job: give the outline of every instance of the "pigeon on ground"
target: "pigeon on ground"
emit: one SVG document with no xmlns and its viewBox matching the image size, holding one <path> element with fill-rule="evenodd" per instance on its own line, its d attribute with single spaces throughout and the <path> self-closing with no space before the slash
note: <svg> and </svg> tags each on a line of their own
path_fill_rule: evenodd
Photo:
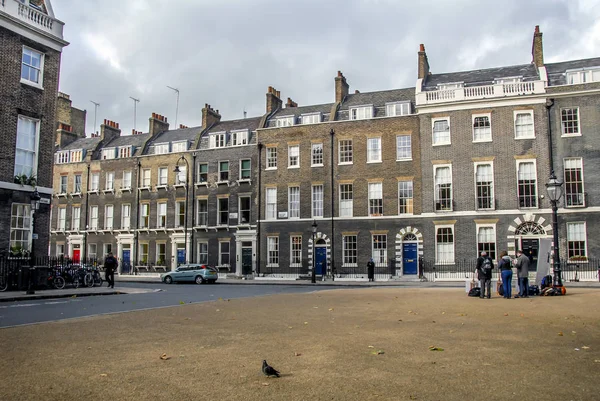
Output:
<svg viewBox="0 0 600 401">
<path fill-rule="evenodd" d="M 263 360 L 262 369 L 263 374 L 267 376 L 272 377 L 270 376 L 280 377 L 280 375 L 279 371 L 278 371 L 269 365 L 268 364 L 266 360 Z"/>
</svg>

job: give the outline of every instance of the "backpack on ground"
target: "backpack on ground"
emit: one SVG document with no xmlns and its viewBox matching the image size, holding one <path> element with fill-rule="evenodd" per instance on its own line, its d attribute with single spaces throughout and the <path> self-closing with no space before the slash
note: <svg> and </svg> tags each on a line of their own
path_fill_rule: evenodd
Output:
<svg viewBox="0 0 600 401">
<path fill-rule="evenodd" d="M 471 289 L 468 294 L 469 297 L 480 297 L 481 295 L 481 288 L 479 287 L 475 287 Z"/>
<path fill-rule="evenodd" d="M 485 258 L 481 266 L 481 270 L 486 276 L 490 276 L 491 275 L 492 265 L 491 259 L 487 258 Z"/>
<path fill-rule="evenodd" d="M 539 286 L 535 285 L 530 285 L 528 289 L 528 295 L 538 295 L 540 294 L 540 290 Z"/>
<path fill-rule="evenodd" d="M 541 288 L 542 290 L 544 289 L 552 286 L 552 276 L 548 275 L 547 275 L 543 277 L 540 284 L 541 284 Z"/>
</svg>

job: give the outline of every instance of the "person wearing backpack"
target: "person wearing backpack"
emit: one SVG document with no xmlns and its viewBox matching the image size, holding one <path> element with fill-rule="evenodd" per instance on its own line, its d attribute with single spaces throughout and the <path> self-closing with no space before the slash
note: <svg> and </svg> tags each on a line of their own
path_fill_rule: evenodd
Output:
<svg viewBox="0 0 600 401">
<path fill-rule="evenodd" d="M 517 250 L 517 257 L 515 265 L 517 269 L 517 275 L 519 283 L 519 295 L 515 296 L 515 298 L 521 297 L 524 298 L 529 298 L 528 291 L 529 288 L 528 277 L 530 261 L 528 257 L 524 254 L 522 250 Z"/>
<path fill-rule="evenodd" d="M 509 255 L 505 250 L 500 253 L 500 260 L 498 264 L 498 268 L 500 272 L 502 283 L 503 296 L 506 300 L 511 298 L 512 282 L 512 274 L 513 276 L 512 267 L 512 261 Z"/>
<path fill-rule="evenodd" d="M 482 299 L 486 297 L 486 291 L 487 293 L 487 298 L 490 299 L 491 297 L 491 280 L 492 276 L 493 262 L 491 258 L 487 256 L 487 252 L 483 251 L 477 261 L 477 267 L 478 277 L 480 281 L 481 292 L 480 296 Z"/>
</svg>

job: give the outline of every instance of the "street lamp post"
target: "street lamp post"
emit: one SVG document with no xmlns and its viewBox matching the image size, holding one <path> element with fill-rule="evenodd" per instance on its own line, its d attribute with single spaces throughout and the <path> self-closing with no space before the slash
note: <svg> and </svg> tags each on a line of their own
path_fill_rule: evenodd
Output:
<svg viewBox="0 0 600 401">
<path fill-rule="evenodd" d="M 563 193 L 563 182 L 558 179 L 552 170 L 548 183 L 546 183 L 547 194 L 552 206 L 552 216 L 553 238 L 554 245 L 553 266 L 553 271 L 554 275 L 553 282 L 553 287 L 563 287 L 561 271 L 558 232 L 558 217 L 557 212 L 558 208 L 557 204 Z"/>
<path fill-rule="evenodd" d="M 186 166 L 185 189 L 186 198 L 185 199 L 185 207 L 184 228 L 185 253 L 185 264 L 189 263 L 188 248 L 188 232 L 187 228 L 188 214 L 188 201 L 189 193 L 188 195 L 189 187 L 189 163 L 186 158 L 182 155 L 178 160 L 176 166 L 174 170 L 175 173 L 180 174 L 180 170 L 179 165 L 181 160 L 185 161 Z"/>
<path fill-rule="evenodd" d="M 315 265 L 316 253 L 315 240 L 315 236 L 317 232 L 318 224 L 317 226 L 316 220 L 313 220 L 312 229 L 312 245 L 313 249 L 312 258 L 312 268 L 311 279 L 311 283 L 316 283 L 316 274 Z"/>
<path fill-rule="evenodd" d="M 41 197 L 36 188 L 30 197 L 31 201 L 32 217 L 32 232 L 31 247 L 30 260 L 29 273 L 28 288 L 25 294 L 35 294 L 35 284 L 34 280 L 35 272 L 35 252 L 34 241 L 37 235 L 35 232 L 35 226 L 36 212 L 39 207 L 39 204 Z"/>
</svg>

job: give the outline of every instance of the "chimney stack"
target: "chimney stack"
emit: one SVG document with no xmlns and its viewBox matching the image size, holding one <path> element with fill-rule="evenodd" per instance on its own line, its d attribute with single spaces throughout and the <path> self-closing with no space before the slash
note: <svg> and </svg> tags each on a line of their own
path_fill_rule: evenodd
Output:
<svg viewBox="0 0 600 401">
<path fill-rule="evenodd" d="M 107 143 L 111 141 L 115 138 L 120 136 L 121 131 L 119 127 L 119 124 L 110 120 L 104 119 L 103 123 L 100 127 L 100 137 L 103 142 Z"/>
<path fill-rule="evenodd" d="M 268 114 L 272 113 L 277 110 L 282 108 L 282 102 L 280 98 L 280 92 L 271 86 L 269 86 L 266 96 L 266 113 Z"/>
<path fill-rule="evenodd" d="M 183 124 L 180 124 L 179 127 L 179 129 L 185 129 L 189 128 L 189 127 Z"/>
<path fill-rule="evenodd" d="M 292 99 L 288 97 L 287 99 L 286 108 L 289 108 L 298 107 L 298 105 L 297 103 L 292 101 Z"/>
<path fill-rule="evenodd" d="M 205 104 L 205 106 L 202 110 L 202 130 L 206 129 L 215 124 L 219 123 L 221 119 L 221 115 L 219 114 L 219 110 L 214 110 L 209 104 Z"/>
<path fill-rule="evenodd" d="M 544 66 L 543 47 L 542 34 L 539 29 L 539 25 L 536 24 L 533 38 L 532 51 L 533 62 L 537 68 Z"/>
<path fill-rule="evenodd" d="M 72 127 L 67 124 L 59 122 L 57 131 L 56 136 L 56 143 L 59 147 L 61 149 L 78 139 L 78 134 L 74 133 Z"/>
<path fill-rule="evenodd" d="M 425 51 L 425 47 L 424 44 L 420 44 L 420 48 L 418 54 L 418 79 L 421 79 L 425 80 L 430 73 L 430 69 L 427 56 Z"/>
<path fill-rule="evenodd" d="M 157 113 L 153 113 L 149 119 L 149 133 L 152 138 L 156 135 L 169 129 L 169 125 L 167 117 L 161 115 Z"/>
<path fill-rule="evenodd" d="M 348 94 L 349 92 L 349 86 L 347 83 L 346 79 L 343 75 L 341 71 L 338 71 L 337 76 L 335 79 L 335 95 L 336 103 L 341 103 Z"/>
</svg>

